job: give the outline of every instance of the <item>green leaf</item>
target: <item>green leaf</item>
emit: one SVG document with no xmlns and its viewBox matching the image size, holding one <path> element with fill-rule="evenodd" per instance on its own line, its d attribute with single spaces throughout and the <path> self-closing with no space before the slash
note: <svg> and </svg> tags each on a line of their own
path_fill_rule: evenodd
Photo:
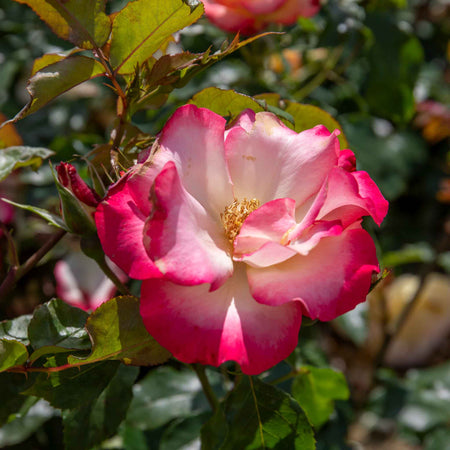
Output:
<svg viewBox="0 0 450 450">
<path fill-rule="evenodd" d="M 26 398 L 22 396 L 25 401 L 20 411 L 15 415 L 14 419 L 10 421 L 0 428 L 0 448 L 20 444 L 35 432 L 47 421 L 54 416 L 59 415 L 57 410 L 53 408 L 45 401 L 30 397 Z"/>
<path fill-rule="evenodd" d="M 184 370 L 178 371 L 170 367 L 162 366 L 151 372 L 134 386 L 134 396 L 127 415 L 126 422 L 128 426 L 142 430 L 149 430 L 158 428 L 177 418 L 183 418 L 198 414 L 209 410 L 209 406 L 204 397 L 201 385 L 195 373 L 190 370 Z M 208 372 L 208 377 L 213 387 L 218 391 L 219 378 L 215 372 Z"/>
<path fill-rule="evenodd" d="M 305 366 L 300 369 L 300 373 L 294 380 L 292 387 L 292 394 L 304 410 L 313 426 L 319 428 L 327 421 L 334 410 L 334 400 L 347 400 L 349 396 L 349 392 L 344 375 L 331 369 L 322 368 L 318 368 L 310 366 Z"/>
<path fill-rule="evenodd" d="M 383 255 L 383 265 L 387 267 L 393 267 L 406 264 L 419 263 L 431 263 L 435 257 L 435 252 L 432 246 L 426 242 L 415 242 L 404 246 L 400 249 L 395 251 L 387 252 Z"/>
<path fill-rule="evenodd" d="M 59 355 L 48 359 L 45 365 L 47 369 L 36 376 L 35 381 L 30 387 L 22 393 L 26 395 L 33 395 L 49 401 L 52 406 L 62 409 L 67 409 L 76 408 L 89 403 L 100 395 L 116 372 L 120 364 L 118 361 L 107 361 L 80 367 L 71 367 L 64 364 L 65 358 Z"/>
<path fill-rule="evenodd" d="M 138 0 L 128 3 L 114 18 L 111 37 L 110 57 L 112 65 L 117 72 L 124 74 L 133 73 L 136 67 L 151 57 L 172 34 L 193 23 L 200 18 L 204 11 L 203 6 L 199 4 L 192 12 L 190 7 L 181 0 Z"/>
<path fill-rule="evenodd" d="M 6 340 L 14 340 L 22 343 L 25 345 L 29 345 L 28 332 L 28 326 L 31 319 L 33 315 L 24 315 L 14 319 L 0 322 L 0 338 Z"/>
<path fill-rule="evenodd" d="M 82 50 L 79 49 L 74 49 L 68 52 L 58 53 L 51 53 L 45 54 L 41 57 L 38 58 L 34 61 L 30 77 L 34 76 L 37 72 L 46 67 L 57 62 L 61 61 L 65 59 L 69 56 L 78 52 Z"/>
<path fill-rule="evenodd" d="M 53 356 L 57 354 L 64 353 L 68 353 L 73 354 L 75 350 L 79 350 L 74 348 L 67 348 L 58 346 L 50 345 L 45 346 L 41 347 L 32 353 L 29 358 L 29 363 L 33 364 L 40 358 L 48 355 Z M 84 353 L 81 349 L 79 353 Z"/>
<path fill-rule="evenodd" d="M 103 75 L 105 70 L 101 63 L 92 58 L 80 55 L 73 55 L 44 67 L 30 78 L 27 88 L 31 98 L 28 103 L 10 122 L 14 123 L 45 106 L 48 102 L 74 87 L 86 81 Z"/>
<path fill-rule="evenodd" d="M 164 431 L 160 441 L 159 448 L 161 450 L 187 450 L 195 448 L 200 448 L 200 435 L 201 429 L 204 424 L 210 417 L 212 413 L 208 412 L 202 414 L 196 415 L 173 421 Z"/>
<path fill-rule="evenodd" d="M 340 130 L 340 135 L 338 137 L 340 143 L 341 149 L 345 149 L 349 147 L 349 145 L 341 126 L 329 113 L 317 107 L 312 105 L 295 103 L 295 102 L 286 101 L 287 105 L 285 111 L 294 117 L 295 124 L 294 128 L 296 132 L 300 132 L 312 128 L 317 125 L 324 125 L 330 133 L 336 129 Z"/>
<path fill-rule="evenodd" d="M 412 370 L 408 372 L 406 384 L 410 391 L 406 404 L 399 414 L 398 419 L 401 424 L 417 432 L 427 432 L 437 426 L 448 424 L 450 420 L 450 405 L 448 398 L 450 391 L 450 362 L 447 361 L 435 367 L 421 370 Z"/>
<path fill-rule="evenodd" d="M 424 444 L 424 450 L 443 450 L 447 448 L 450 441 L 450 431 L 447 425 L 443 427 L 440 427 L 427 434 Z"/>
<path fill-rule="evenodd" d="M 79 47 L 86 49 L 90 49 L 103 46 L 107 39 L 110 33 L 111 25 L 109 17 L 104 13 L 106 0 L 15 0 L 16 2 L 28 5 L 52 30 L 58 36 L 71 42 Z"/>
<path fill-rule="evenodd" d="M 70 231 L 63 221 L 60 217 L 53 214 L 48 211 L 41 208 L 36 207 L 29 205 L 25 205 L 14 202 L 4 198 L 1 199 L 1 200 L 22 209 L 27 210 L 38 215 L 39 216 L 48 221 L 48 223 L 58 228 L 62 229 L 66 231 Z"/>
<path fill-rule="evenodd" d="M 0 339 L 0 372 L 4 371 L 15 366 L 19 366 L 24 364 L 28 358 L 28 352 L 26 346 L 20 342 L 11 340 Z"/>
<path fill-rule="evenodd" d="M 31 320 L 28 328 L 30 343 L 35 350 L 45 346 L 56 346 L 68 349 L 90 349 L 90 343 L 89 338 L 84 327 L 88 318 L 88 314 L 80 309 L 69 305 L 60 299 L 52 299 L 52 300 L 38 307 L 35 311 Z"/>
<path fill-rule="evenodd" d="M 305 414 L 299 405 L 291 396 L 273 386 L 264 383 L 258 379 L 245 376 L 236 388 L 229 395 L 224 404 L 223 413 L 219 411 L 204 427 L 202 431 L 202 444 L 205 448 L 212 449 L 232 450 L 239 449 L 294 449 L 311 450 L 315 449 L 315 442 L 312 429 Z M 225 421 L 221 420 L 221 414 Z"/>
<path fill-rule="evenodd" d="M 5 148 L 0 150 L 0 181 L 4 179 L 13 171 L 19 168 L 29 166 L 35 170 L 37 170 L 41 165 L 43 160 L 55 154 L 54 152 L 45 148 L 20 146 L 19 146 Z"/>
<path fill-rule="evenodd" d="M 132 398 L 132 386 L 139 372 L 138 368 L 121 365 L 107 386 L 99 396 L 94 398 L 88 403 L 79 408 L 72 410 L 63 412 L 64 434 L 65 450 L 88 450 L 99 444 L 106 439 L 116 434 L 118 427 L 124 418 Z"/>
<path fill-rule="evenodd" d="M 249 108 L 256 112 L 259 112 L 264 110 L 262 106 L 250 96 L 238 93 L 232 90 L 225 90 L 213 87 L 209 87 L 201 91 L 188 102 L 199 107 L 207 108 L 224 117 L 229 117 L 234 118 L 245 109 Z"/>
<path fill-rule="evenodd" d="M 418 74 L 424 58 L 424 52 L 418 39 L 398 26 L 398 18 L 390 12 L 372 13 L 367 16 L 366 23 L 373 33 L 375 38 L 375 43 L 371 48 L 369 55 L 370 71 L 367 78 L 364 96 L 371 108 L 371 113 L 398 123 L 404 123 L 410 120 L 415 112 L 415 106 L 413 90 Z"/>
<path fill-rule="evenodd" d="M 26 399 L 26 396 L 19 394 L 28 387 L 32 382 L 31 377 L 27 377 L 25 374 L 19 373 L 12 373 L 2 372 L 0 375 L 1 397 L 0 420 L 0 427 L 6 422 L 9 421 L 12 416 L 20 410 Z"/>
<path fill-rule="evenodd" d="M 129 296 L 115 298 L 104 303 L 91 314 L 87 321 L 86 328 L 91 338 L 93 345 L 92 353 L 87 358 L 69 357 L 69 363 L 77 365 L 85 364 L 108 359 L 121 360 L 127 364 L 136 365 L 154 365 L 163 363 L 170 357 L 170 353 L 157 343 L 146 330 L 139 312 L 139 302 L 137 298 Z"/>
</svg>

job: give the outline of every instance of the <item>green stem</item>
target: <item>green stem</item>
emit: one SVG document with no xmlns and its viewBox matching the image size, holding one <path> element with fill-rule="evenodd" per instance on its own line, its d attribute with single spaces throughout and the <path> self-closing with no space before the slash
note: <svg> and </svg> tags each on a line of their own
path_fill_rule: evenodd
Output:
<svg viewBox="0 0 450 450">
<path fill-rule="evenodd" d="M 202 386 L 205 395 L 213 411 L 216 412 L 219 408 L 219 402 L 212 388 L 206 375 L 205 369 L 203 365 L 197 364 L 193 364 L 192 367 L 196 373 Z"/>
</svg>

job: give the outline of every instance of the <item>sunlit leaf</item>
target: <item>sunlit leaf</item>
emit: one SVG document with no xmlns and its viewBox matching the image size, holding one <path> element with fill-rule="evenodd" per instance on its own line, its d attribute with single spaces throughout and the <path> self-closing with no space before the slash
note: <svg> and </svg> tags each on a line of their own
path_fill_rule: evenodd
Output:
<svg viewBox="0 0 450 450">
<path fill-rule="evenodd" d="M 225 117 L 229 116 L 229 117 L 234 118 L 245 109 L 249 108 L 256 112 L 263 111 L 263 107 L 251 97 L 243 94 L 238 93 L 232 90 L 225 90 L 213 87 L 209 87 L 201 91 L 192 98 L 189 103 L 193 104 L 199 107 L 203 107 L 208 108 L 216 113 Z"/>
<path fill-rule="evenodd" d="M 32 315 L 23 315 L 14 319 L 0 322 L 0 339 L 19 341 L 25 345 L 29 345 L 28 332 L 28 326 L 31 319 Z"/>
<path fill-rule="evenodd" d="M 11 340 L 0 339 L 0 372 L 4 371 L 12 367 L 24 364 L 28 358 L 28 352 L 26 346 L 20 342 Z"/>
<path fill-rule="evenodd" d="M 285 111 L 293 116 L 295 122 L 295 126 L 294 128 L 296 132 L 300 132 L 312 128 L 317 125 L 323 125 L 331 132 L 337 129 L 341 132 L 338 138 L 342 149 L 347 149 L 349 145 L 341 126 L 330 114 L 318 107 L 312 105 L 295 103 L 295 102 L 286 101 L 287 105 Z"/>
<path fill-rule="evenodd" d="M 8 147 L 19 146 L 23 144 L 22 138 L 21 138 L 16 129 L 12 124 L 8 124 L 1 128 L 0 129 L 0 149 Z M 5 116 L 0 113 L 0 125 L 7 120 Z"/>
<path fill-rule="evenodd" d="M 43 68 L 67 58 L 67 57 L 80 51 L 80 49 L 74 49 L 69 52 L 59 53 L 51 53 L 45 54 L 34 61 L 31 72 L 30 76 L 33 76 L 39 71 Z"/>
<path fill-rule="evenodd" d="M 104 74 L 105 70 L 101 63 L 94 59 L 86 56 L 78 55 L 73 55 L 44 67 L 30 78 L 27 88 L 31 98 L 28 103 L 12 120 L 13 123 L 23 118 L 45 106 L 48 102 L 74 87 L 86 81 Z"/>
<path fill-rule="evenodd" d="M 310 366 L 305 366 L 300 369 L 300 373 L 294 380 L 292 387 L 292 395 L 302 407 L 311 423 L 318 429 L 328 420 L 334 409 L 334 400 L 346 400 L 349 396 L 349 392 L 344 375 L 331 369 L 322 368 L 318 368 Z"/>
<path fill-rule="evenodd" d="M 14 0 L 17 2 L 30 6 L 34 11 L 52 30 L 58 36 L 69 41 L 82 48 L 89 49 L 103 46 L 110 34 L 111 26 L 109 17 L 104 13 L 106 0 Z"/>
<path fill-rule="evenodd" d="M 43 160 L 54 154 L 51 150 L 45 148 L 20 146 L 16 146 L 5 148 L 0 150 L 0 180 L 4 179 L 13 171 L 19 168 L 29 166 L 35 170 L 41 166 Z"/>
<path fill-rule="evenodd" d="M 36 207 L 29 205 L 25 205 L 21 204 L 2 198 L 1 200 L 5 202 L 15 206 L 22 209 L 27 210 L 38 215 L 39 216 L 48 221 L 48 223 L 58 228 L 62 229 L 66 231 L 70 231 L 63 221 L 60 217 L 53 214 L 48 211 L 41 208 Z"/>
<path fill-rule="evenodd" d="M 104 303 L 93 312 L 87 321 L 86 328 L 91 338 L 93 345 L 92 353 L 86 358 L 69 357 L 69 364 L 84 364 L 109 359 L 121 360 L 127 364 L 136 365 L 154 365 L 163 363 L 170 357 L 170 353 L 157 343 L 146 330 L 139 312 L 139 302 L 137 298 L 128 296 L 114 298 Z"/>
<path fill-rule="evenodd" d="M 153 55 L 169 37 L 175 32 L 191 24 L 200 18 L 203 13 L 203 7 L 200 3 L 191 13 L 191 8 L 181 0 L 137 0 L 127 4 L 114 18 L 111 39 L 110 56 L 113 67 L 120 73 L 132 73 L 137 65 L 141 64 Z"/>
<path fill-rule="evenodd" d="M 247 449 L 292 449 L 315 450 L 315 442 L 312 429 L 305 414 L 297 402 L 289 395 L 273 386 L 264 383 L 256 378 L 244 377 L 239 384 L 226 400 L 222 412 L 220 409 L 204 427 L 202 431 L 202 445 L 206 448 L 219 448 L 224 450 Z"/>
</svg>

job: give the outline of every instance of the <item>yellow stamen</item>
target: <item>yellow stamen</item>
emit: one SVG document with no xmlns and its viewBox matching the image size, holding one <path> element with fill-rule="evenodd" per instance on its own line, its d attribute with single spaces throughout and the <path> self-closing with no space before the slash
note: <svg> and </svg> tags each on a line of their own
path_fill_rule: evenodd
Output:
<svg viewBox="0 0 450 450">
<path fill-rule="evenodd" d="M 249 214 L 260 206 L 260 201 L 254 198 L 250 200 L 244 199 L 240 201 L 235 200 L 225 208 L 223 213 L 220 214 L 227 238 L 232 243 L 239 232 L 243 223 Z"/>
</svg>

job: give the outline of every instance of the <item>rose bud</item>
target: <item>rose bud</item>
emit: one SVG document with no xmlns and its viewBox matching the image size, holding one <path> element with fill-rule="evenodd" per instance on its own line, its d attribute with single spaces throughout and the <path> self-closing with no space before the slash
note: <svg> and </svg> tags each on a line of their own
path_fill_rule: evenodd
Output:
<svg viewBox="0 0 450 450">
<path fill-rule="evenodd" d="M 93 218 L 93 214 L 97 205 L 101 200 L 97 193 L 84 182 L 77 172 L 73 165 L 63 162 L 56 166 L 57 176 L 56 183 L 61 202 L 61 210 L 64 221 L 72 233 L 84 235 L 95 232 L 95 224 Z"/>
</svg>

